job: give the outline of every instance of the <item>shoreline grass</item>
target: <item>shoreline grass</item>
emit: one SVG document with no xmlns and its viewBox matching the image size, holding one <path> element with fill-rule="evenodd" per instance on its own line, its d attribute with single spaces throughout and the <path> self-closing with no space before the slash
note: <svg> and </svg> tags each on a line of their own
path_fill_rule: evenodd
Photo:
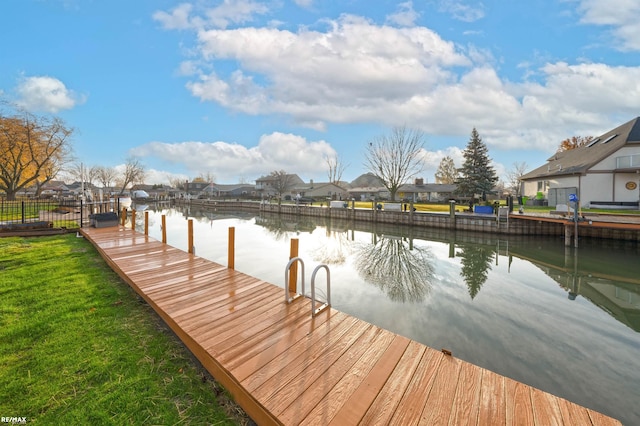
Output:
<svg viewBox="0 0 640 426">
<path fill-rule="evenodd" d="M 71 234 L 61 236 L 28 238 L 0 238 L 0 387 L 3 391 L 0 400 L 0 416 L 26 417 L 28 422 L 47 424 L 205 424 L 225 425 L 247 424 L 251 421 L 232 403 L 224 390 L 216 384 L 148 305 L 112 271 L 89 243 Z"/>
</svg>

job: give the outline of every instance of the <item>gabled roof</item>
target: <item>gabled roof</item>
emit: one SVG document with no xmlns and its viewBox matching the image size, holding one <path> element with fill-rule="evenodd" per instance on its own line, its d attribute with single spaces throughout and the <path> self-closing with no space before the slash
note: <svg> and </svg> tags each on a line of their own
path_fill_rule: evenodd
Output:
<svg viewBox="0 0 640 426">
<path fill-rule="evenodd" d="M 251 191 L 255 190 L 255 185 L 251 184 L 219 184 L 211 183 L 205 190 L 229 192 L 236 190 L 251 190 Z"/>
<path fill-rule="evenodd" d="M 353 180 L 350 184 L 352 188 L 363 187 L 375 187 L 384 186 L 383 181 L 372 173 L 368 171 L 368 173 L 363 174 Z"/>
<path fill-rule="evenodd" d="M 522 176 L 520 180 L 527 180 L 543 178 L 555 176 L 562 176 L 580 174 L 584 174 L 592 167 L 599 162 L 608 157 L 623 147 L 629 145 L 633 145 L 640 146 L 640 116 L 594 139 L 585 146 L 562 152 L 558 152 L 548 159 L 546 164 Z"/>
</svg>

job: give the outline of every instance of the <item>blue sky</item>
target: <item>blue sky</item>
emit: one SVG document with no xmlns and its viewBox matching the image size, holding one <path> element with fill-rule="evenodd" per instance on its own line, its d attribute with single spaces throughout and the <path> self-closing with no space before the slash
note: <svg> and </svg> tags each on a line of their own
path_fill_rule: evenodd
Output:
<svg viewBox="0 0 640 426">
<path fill-rule="evenodd" d="M 342 178 L 349 181 L 366 171 L 362 156 L 369 140 L 402 125 L 422 130 L 426 136 L 423 177 L 430 183 L 442 157 L 449 154 L 459 167 L 472 127 L 479 131 L 501 176 L 516 163 L 526 162 L 530 170 L 544 163 L 563 139 L 576 135 L 597 135 L 640 115 L 640 3 L 628 0 L 573 0 L 487 1 L 440 0 L 414 1 L 230 0 L 179 2 L 164 0 L 3 0 L 0 9 L 0 97 L 33 112 L 58 115 L 76 130 L 73 140 L 75 158 L 86 165 L 121 166 L 128 157 L 137 156 L 148 170 L 147 183 L 168 182 L 169 178 L 192 179 L 201 174 L 213 174 L 218 183 L 250 182 L 276 169 L 298 174 L 304 180 L 327 181 L 326 157 L 337 155 L 348 166 Z"/>
</svg>

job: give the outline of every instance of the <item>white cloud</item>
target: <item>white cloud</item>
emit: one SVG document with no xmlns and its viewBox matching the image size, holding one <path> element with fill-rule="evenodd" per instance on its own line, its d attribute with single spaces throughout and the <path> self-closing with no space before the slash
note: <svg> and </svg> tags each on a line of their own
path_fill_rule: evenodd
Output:
<svg viewBox="0 0 640 426">
<path fill-rule="evenodd" d="M 640 8 L 640 2 L 633 0 L 610 0 L 605 2 L 600 0 L 581 0 L 579 10 L 582 14 L 581 23 L 603 26 L 609 26 L 616 42 L 613 46 L 624 51 L 635 51 L 640 50 Z"/>
<path fill-rule="evenodd" d="M 252 21 L 255 14 L 263 15 L 269 12 L 268 8 L 264 4 L 251 0 L 224 0 L 222 4 L 214 8 L 207 10 L 206 14 L 209 22 L 216 28 L 225 28 L 231 24 L 240 24 Z"/>
<path fill-rule="evenodd" d="M 335 151 L 326 141 L 309 141 L 297 135 L 276 132 L 261 137 L 257 146 L 249 148 L 238 144 L 225 142 L 204 142 L 194 141 L 174 143 L 151 142 L 132 149 L 130 154 L 140 158 L 157 159 L 170 163 L 183 165 L 194 176 L 214 169 L 217 177 L 221 182 L 235 182 L 240 176 L 256 176 L 265 175 L 274 170 L 283 170 L 305 176 L 326 173 L 325 157 L 336 155 Z"/>
<path fill-rule="evenodd" d="M 388 23 L 400 26 L 410 27 L 415 25 L 416 20 L 419 18 L 419 14 L 414 10 L 412 1 L 408 1 L 403 3 L 398 4 L 398 10 L 396 13 L 389 15 L 386 19 Z"/>
<path fill-rule="evenodd" d="M 194 7 L 194 4 L 184 3 L 179 5 L 169 12 L 161 11 L 157 11 L 151 16 L 157 21 L 167 30 L 175 29 L 179 30 L 192 29 L 215 28 L 223 29 L 233 24 L 241 24 L 253 21 L 255 15 L 264 15 L 270 11 L 267 6 L 259 2 L 251 0 L 225 0 L 215 7 L 207 8 Z"/>
<path fill-rule="evenodd" d="M 56 113 L 61 110 L 70 109 L 79 104 L 84 102 L 84 97 L 78 96 L 72 91 L 67 88 L 64 83 L 55 78 L 47 76 L 36 76 L 32 77 L 26 77 L 21 80 L 16 89 L 18 97 L 16 103 L 20 106 L 31 111 L 44 111 L 52 113 Z"/>
<path fill-rule="evenodd" d="M 164 29 L 175 29 L 180 30 L 192 28 L 194 24 L 191 20 L 189 16 L 193 8 L 192 4 L 184 3 L 176 7 L 169 13 L 162 11 L 157 11 L 152 15 L 153 19 L 161 23 Z"/>
<path fill-rule="evenodd" d="M 174 173 L 153 169 L 149 169 L 145 171 L 145 183 L 151 185 L 158 184 L 162 184 L 169 185 L 173 181 L 185 181 L 193 178 L 193 176 L 189 176 L 184 174 Z"/>
<path fill-rule="evenodd" d="M 435 174 L 443 158 L 447 156 L 452 158 L 456 167 L 461 167 L 464 161 L 463 154 L 463 149 L 456 147 L 446 147 L 448 148 L 432 151 L 425 149 L 422 155 L 423 161 L 423 170 L 420 176 L 424 177 L 429 182 L 435 182 Z"/>
<path fill-rule="evenodd" d="M 295 4 L 296 4 L 301 7 L 306 8 L 311 8 L 314 2 L 314 0 L 294 0 Z"/>
<path fill-rule="evenodd" d="M 203 100 L 212 100 L 228 108 L 250 114 L 280 114 L 291 116 L 297 123 L 323 129 L 325 122 L 349 122 L 369 120 L 382 114 L 381 108 L 407 102 L 415 96 L 416 91 L 429 90 L 454 78 L 446 67 L 471 65 L 469 59 L 459 52 L 453 44 L 445 41 L 432 31 L 423 27 L 398 29 L 386 26 L 378 27 L 361 18 L 344 15 L 337 21 L 331 21 L 327 32 L 302 30 L 296 33 L 272 28 L 249 28 L 202 31 L 198 33 L 202 57 L 206 61 L 233 59 L 240 64 L 239 68 L 226 77 L 217 73 L 202 73 L 197 81 L 191 81 L 187 86 L 192 93 Z"/>
<path fill-rule="evenodd" d="M 439 9 L 443 12 L 451 14 L 453 18 L 465 22 L 473 22 L 483 18 L 485 16 L 484 5 L 480 2 L 473 2 L 467 1 L 467 2 L 456 0 L 440 0 Z M 473 5 L 468 3 L 474 3 Z"/>
<path fill-rule="evenodd" d="M 202 100 L 214 102 L 229 110 L 252 115 L 269 115 L 288 118 L 296 124 L 323 131 L 330 123 L 373 123 L 391 126 L 406 124 L 433 135 L 458 136 L 464 141 L 474 125 L 489 146 L 500 149 L 536 149 L 553 153 L 561 140 L 574 135 L 598 134 L 635 116 L 640 108 L 640 67 L 624 67 L 593 63 L 548 62 L 541 68 L 523 67 L 524 82 L 510 82 L 498 74 L 496 60 L 490 51 L 470 45 L 458 46 L 425 27 L 400 28 L 376 24 L 359 16 L 343 15 L 339 19 L 322 21 L 324 28 L 313 30 L 304 28 L 294 31 L 267 27 L 197 30 L 197 57 L 182 68 L 192 75 L 186 86 L 191 93 Z M 449 10 L 457 10 L 459 3 L 445 2 Z M 483 6 L 478 3 L 476 9 L 482 11 Z"/>
</svg>

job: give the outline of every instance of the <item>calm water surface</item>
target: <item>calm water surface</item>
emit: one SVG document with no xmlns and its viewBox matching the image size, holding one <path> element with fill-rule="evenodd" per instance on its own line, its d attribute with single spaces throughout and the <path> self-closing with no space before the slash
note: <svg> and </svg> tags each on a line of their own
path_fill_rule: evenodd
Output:
<svg viewBox="0 0 640 426">
<path fill-rule="evenodd" d="M 640 425 L 640 249 L 637 244 L 582 240 L 580 249 L 565 248 L 562 239 L 498 239 L 493 235 L 451 233 L 447 231 L 312 219 L 301 217 L 256 216 L 252 214 L 168 210 L 150 212 L 150 235 L 161 240 L 160 214 L 167 215 L 168 243 L 180 249 L 187 250 L 187 217 L 194 219 L 194 244 L 198 255 L 226 266 L 228 227 L 235 227 L 236 245 L 235 269 L 284 287 L 284 269 L 288 261 L 290 239 L 299 238 L 299 255 L 304 259 L 308 294 L 311 271 L 321 262 L 330 266 L 332 304 L 334 308 L 437 349 L 446 348 L 457 357 L 619 419 L 626 425 Z M 325 286 L 324 273 L 320 271 L 316 288 L 322 299 Z"/>
</svg>

